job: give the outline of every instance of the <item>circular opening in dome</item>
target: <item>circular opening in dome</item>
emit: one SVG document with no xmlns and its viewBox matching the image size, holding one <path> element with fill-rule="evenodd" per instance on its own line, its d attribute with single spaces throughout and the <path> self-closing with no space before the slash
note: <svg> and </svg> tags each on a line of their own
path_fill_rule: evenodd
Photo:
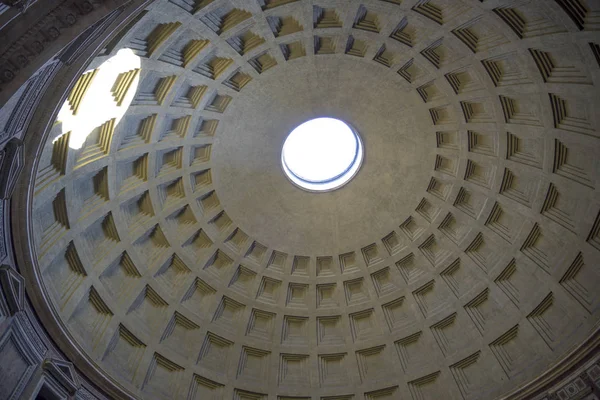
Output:
<svg viewBox="0 0 600 400">
<path fill-rule="evenodd" d="M 281 156 L 283 169 L 287 177 L 295 184 L 304 189 L 311 191 L 331 191 L 344 185 L 353 178 L 362 164 L 363 156 L 363 147 L 362 142 L 356 130 L 343 121 L 333 118 L 316 118 L 303 123 L 297 127 L 289 134 L 284 143 Z"/>
</svg>

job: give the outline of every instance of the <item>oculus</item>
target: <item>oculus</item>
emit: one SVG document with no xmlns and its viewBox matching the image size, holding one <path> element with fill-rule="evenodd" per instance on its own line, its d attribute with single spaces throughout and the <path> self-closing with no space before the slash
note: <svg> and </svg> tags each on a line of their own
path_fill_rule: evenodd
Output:
<svg viewBox="0 0 600 400">
<path fill-rule="evenodd" d="M 364 154 L 362 142 L 356 130 L 346 123 L 338 119 L 326 117 L 308 120 L 295 128 L 288 136 L 283 145 L 281 157 L 282 167 L 286 175 L 291 182 L 303 189 L 314 192 L 332 191 L 348 183 L 357 173 L 362 163 Z"/>
</svg>

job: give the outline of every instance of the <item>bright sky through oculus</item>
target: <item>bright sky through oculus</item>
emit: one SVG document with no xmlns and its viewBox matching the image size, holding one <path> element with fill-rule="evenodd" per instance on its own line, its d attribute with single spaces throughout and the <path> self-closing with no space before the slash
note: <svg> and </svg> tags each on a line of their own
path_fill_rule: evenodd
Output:
<svg viewBox="0 0 600 400">
<path fill-rule="evenodd" d="M 357 171 L 362 161 L 363 151 L 360 139 L 354 130 L 341 120 L 330 118 L 315 118 L 300 125 L 291 132 L 284 143 L 282 153 L 282 164 L 287 176 L 296 184 L 311 191 L 328 191 L 341 186 L 351 179 Z"/>
</svg>

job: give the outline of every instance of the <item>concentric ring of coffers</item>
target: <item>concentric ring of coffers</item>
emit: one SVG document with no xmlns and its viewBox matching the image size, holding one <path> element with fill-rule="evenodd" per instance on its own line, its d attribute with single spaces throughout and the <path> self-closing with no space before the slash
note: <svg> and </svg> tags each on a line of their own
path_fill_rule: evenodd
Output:
<svg viewBox="0 0 600 400">
<path fill-rule="evenodd" d="M 489 398 L 499 396 L 539 374 L 585 338 L 598 318 L 597 270 L 600 225 L 595 191 L 598 185 L 598 122 L 594 115 L 598 41 L 588 34 L 596 22 L 586 17 L 577 24 L 555 2 L 501 5 L 474 4 L 457 1 L 418 1 L 410 9 L 391 1 L 372 0 L 359 3 L 319 2 L 307 14 L 302 1 L 262 1 L 245 10 L 239 2 L 217 0 L 197 9 L 183 1 L 160 1 L 77 84 L 67 102 L 71 116 L 82 110 L 106 59 L 127 47 L 142 61 L 118 71 L 114 83 L 103 86 L 116 104 L 132 102 L 119 122 L 113 114 L 75 141 L 77 129 L 55 126 L 37 171 L 34 205 L 35 236 L 41 274 L 60 317 L 77 342 L 115 379 L 137 396 L 148 398 L 193 392 L 218 396 L 228 393 L 241 398 L 266 398 L 269 394 L 377 398 L 402 394 L 409 398 Z M 338 57 L 368 64 L 375 73 L 363 79 L 384 79 L 413 95 L 431 119 L 427 127 L 436 156 L 420 200 L 409 215 L 401 215 L 390 230 L 360 246 L 321 254 L 283 252 L 249 233 L 230 218 L 215 187 L 211 154 L 240 94 L 259 86 L 277 68 L 303 57 Z M 356 165 L 358 149 L 331 176 Z"/>
</svg>

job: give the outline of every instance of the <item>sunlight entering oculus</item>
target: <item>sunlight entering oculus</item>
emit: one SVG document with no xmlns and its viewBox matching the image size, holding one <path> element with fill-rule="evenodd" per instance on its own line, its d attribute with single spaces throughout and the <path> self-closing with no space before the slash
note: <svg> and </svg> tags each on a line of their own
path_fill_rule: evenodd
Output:
<svg viewBox="0 0 600 400">
<path fill-rule="evenodd" d="M 361 165 L 363 158 L 363 148 L 361 140 L 355 130 L 343 121 L 332 118 L 316 118 L 303 123 L 294 129 L 286 139 L 283 146 L 281 159 L 284 172 L 291 181 L 302 188 L 311 191 L 329 191 L 341 187 L 354 177 Z"/>
<path fill-rule="evenodd" d="M 79 90 L 80 93 L 72 93 L 59 111 L 57 122 L 62 124 L 62 134 L 70 133 L 69 144 L 70 149 L 78 149 L 83 146 L 88 136 L 94 129 L 98 128 L 108 121 L 114 119 L 114 127 L 118 124 L 130 105 L 136 92 L 139 81 L 139 70 L 141 66 L 141 60 L 132 50 L 125 48 L 93 70 L 86 71 L 76 85 L 73 91 Z M 118 82 L 128 74 L 132 77 L 127 85 L 125 93 L 119 93 Z M 85 76 L 89 77 L 89 81 L 85 83 Z"/>
</svg>

